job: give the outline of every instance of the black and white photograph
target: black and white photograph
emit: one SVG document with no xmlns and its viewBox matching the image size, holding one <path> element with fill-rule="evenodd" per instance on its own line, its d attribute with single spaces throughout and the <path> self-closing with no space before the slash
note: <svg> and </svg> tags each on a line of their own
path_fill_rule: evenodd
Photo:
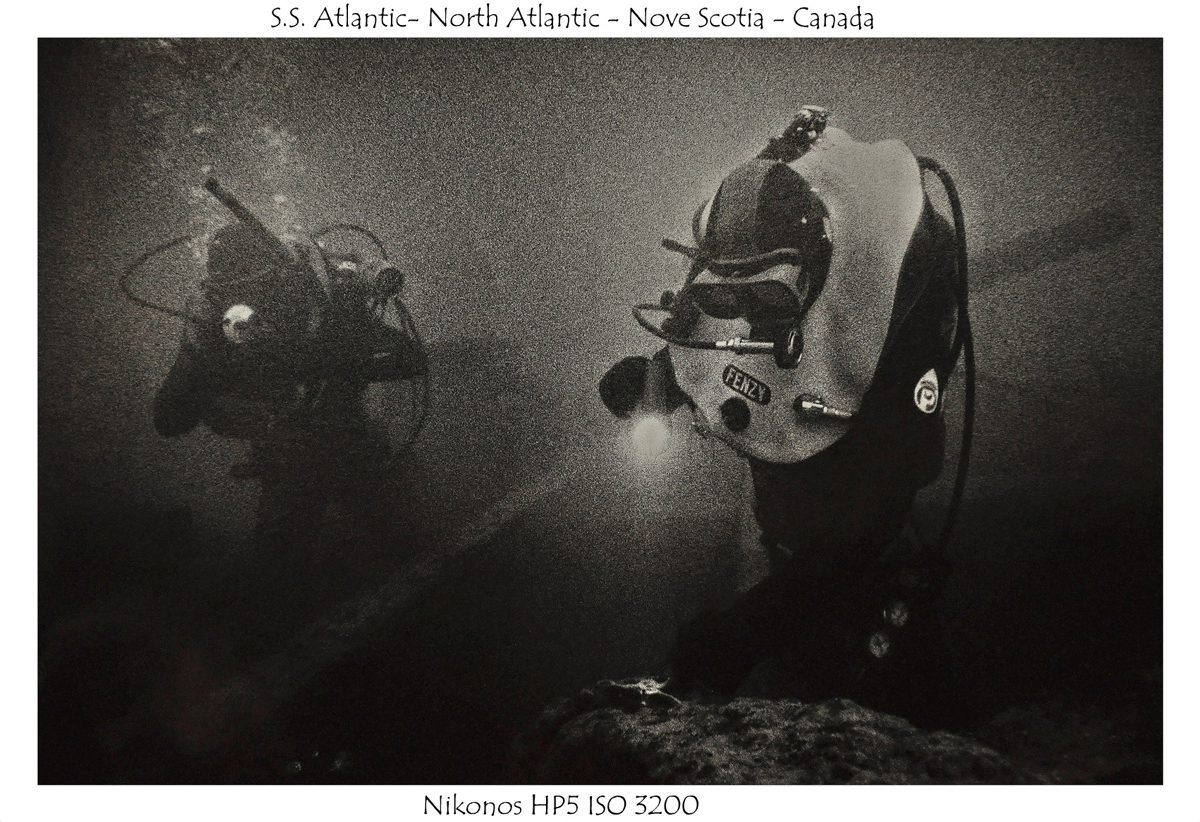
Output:
<svg viewBox="0 0 1200 822">
<path fill-rule="evenodd" d="M 665 815 L 691 815 L 695 785 L 1164 785 L 1163 39 L 1127 38 L 281 39 L 273 38 L 42 38 L 37 45 L 37 507 L 37 780 L 40 785 L 651 785 Z M 444 788 L 407 812 L 462 815 Z M 527 790 L 510 815 L 536 815 Z"/>
</svg>

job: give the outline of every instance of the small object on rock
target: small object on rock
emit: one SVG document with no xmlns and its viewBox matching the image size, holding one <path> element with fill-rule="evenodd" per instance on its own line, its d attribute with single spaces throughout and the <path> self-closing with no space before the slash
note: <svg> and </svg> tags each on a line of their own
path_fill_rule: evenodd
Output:
<svg viewBox="0 0 1200 822">
<path fill-rule="evenodd" d="M 663 683 L 651 678 L 629 682 L 618 683 L 611 680 L 602 680 L 596 684 L 596 693 L 606 705 L 629 711 L 634 711 L 644 707 L 660 710 L 668 709 L 681 704 L 680 700 L 663 690 Z"/>
<path fill-rule="evenodd" d="M 902 627 L 908 622 L 909 612 L 907 604 L 901 600 L 893 600 L 884 610 L 883 616 L 886 622 L 893 627 Z"/>
</svg>

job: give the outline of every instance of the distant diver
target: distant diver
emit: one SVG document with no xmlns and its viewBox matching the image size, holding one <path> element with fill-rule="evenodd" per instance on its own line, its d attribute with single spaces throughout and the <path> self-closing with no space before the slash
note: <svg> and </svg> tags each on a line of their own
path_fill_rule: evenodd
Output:
<svg viewBox="0 0 1200 822">
<path fill-rule="evenodd" d="M 206 275 L 181 312 L 151 303 L 133 293 L 128 279 L 149 258 L 191 238 L 181 237 L 140 257 L 120 281 L 128 297 L 141 304 L 185 319 L 179 351 L 154 400 L 153 425 L 163 437 L 178 437 L 203 424 L 216 434 L 249 442 L 249 459 L 231 469 L 232 476 L 262 482 L 254 536 L 263 548 L 282 549 L 317 538 L 331 502 L 342 502 L 363 517 L 379 514 L 379 482 L 396 449 L 367 415 L 363 395 L 372 384 L 412 380 L 427 398 L 427 355 L 400 295 L 405 280 L 376 236 L 361 227 L 340 224 L 317 231 L 305 241 L 277 237 L 220 183 L 210 178 L 205 187 L 238 218 L 217 230 L 207 244 Z M 338 232 L 364 235 L 377 251 L 367 260 L 355 252 L 334 252 L 326 238 Z M 414 402 L 408 442 L 415 437 L 424 418 L 425 408 Z"/>
<path fill-rule="evenodd" d="M 771 572 L 726 610 L 705 612 L 682 627 L 673 650 L 668 691 L 679 695 L 698 688 L 732 696 L 762 662 L 773 693 L 807 699 L 845 697 L 912 717 L 929 716 L 936 700 L 938 633 L 933 603 L 944 576 L 946 545 L 965 479 L 974 396 L 973 348 L 967 311 L 966 253 L 961 207 L 951 177 L 934 161 L 917 157 L 899 140 L 863 144 L 827 124 L 828 112 L 810 105 L 756 157 L 733 170 L 693 218 L 694 247 L 665 239 L 664 247 L 688 257 L 687 275 L 679 292 L 633 308 L 638 324 L 667 343 L 653 358 L 629 357 L 612 366 L 599 383 L 601 399 L 621 419 L 664 418 L 682 406 L 690 409 L 697 432 L 723 441 L 749 461 L 754 490 L 754 510 Z M 945 451 L 944 403 L 950 379 L 961 352 L 966 362 L 964 445 L 950 515 L 932 547 L 918 536 L 910 517 L 916 492 L 939 477 Z M 931 207 L 922 182 L 925 170 L 942 179 L 954 214 L 954 228 Z"/>
</svg>

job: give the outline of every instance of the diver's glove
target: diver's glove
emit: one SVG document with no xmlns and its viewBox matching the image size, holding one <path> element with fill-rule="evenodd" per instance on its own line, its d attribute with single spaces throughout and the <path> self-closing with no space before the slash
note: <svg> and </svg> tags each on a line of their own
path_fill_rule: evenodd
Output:
<svg viewBox="0 0 1200 822">
<path fill-rule="evenodd" d="M 668 349 L 664 347 L 652 359 L 644 356 L 626 357 L 611 367 L 601 379 L 598 388 L 602 402 L 616 417 L 624 419 L 630 418 L 638 408 L 667 416 L 681 406 L 689 403 L 689 399 L 677 385 Z"/>
<path fill-rule="evenodd" d="M 619 418 L 625 419 L 631 417 L 641 400 L 650 361 L 646 356 L 630 356 L 621 360 L 610 368 L 600 381 L 598 388 L 601 399 L 610 412 Z"/>
</svg>

